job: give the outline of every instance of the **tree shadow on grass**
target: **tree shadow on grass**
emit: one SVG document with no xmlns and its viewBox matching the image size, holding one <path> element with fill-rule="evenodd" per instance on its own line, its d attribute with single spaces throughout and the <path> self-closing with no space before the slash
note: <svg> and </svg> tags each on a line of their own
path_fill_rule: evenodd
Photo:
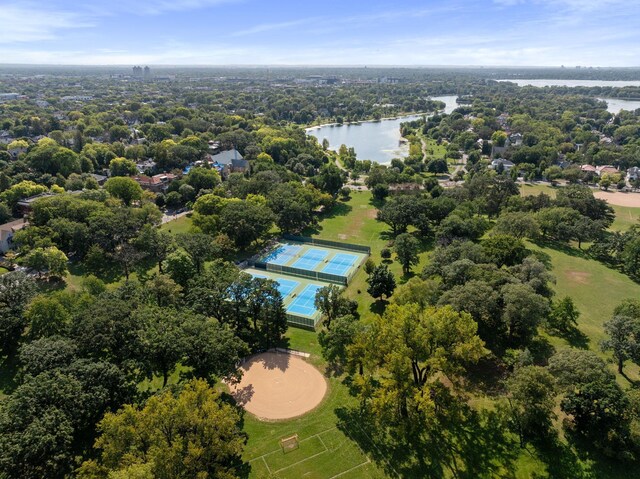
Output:
<svg viewBox="0 0 640 479">
<path fill-rule="evenodd" d="M 584 465 L 580 462 L 579 458 L 568 444 L 562 443 L 554 432 L 552 436 L 543 440 L 533 442 L 532 445 L 535 449 L 535 454 L 539 460 L 545 464 L 548 478 L 571 478 L 580 479 L 595 478 L 589 470 L 585 469 Z"/>
<path fill-rule="evenodd" d="M 334 218 L 340 216 L 345 216 L 349 214 L 353 210 L 352 206 L 341 201 L 336 201 L 334 206 L 329 209 L 320 215 L 319 216 L 320 221 L 327 219 Z"/>
<path fill-rule="evenodd" d="M 574 257 L 579 257 L 585 259 L 592 259 L 586 250 L 575 248 L 568 244 L 548 239 L 541 238 L 532 242 L 538 247 L 552 249 Z"/>
<path fill-rule="evenodd" d="M 389 303 L 387 300 L 380 299 L 376 299 L 373 303 L 372 302 L 369 308 L 371 312 L 376 314 L 381 315 L 383 314 L 386 308 Z"/>
<path fill-rule="evenodd" d="M 477 364 L 474 364 L 468 367 L 468 377 L 466 384 L 470 391 L 476 391 L 491 395 L 495 395 L 503 393 L 503 381 L 506 377 L 507 373 L 507 367 L 495 356 L 491 355 L 480 359 Z"/>
<path fill-rule="evenodd" d="M 519 452 L 513 437 L 505 432 L 505 423 L 498 413 L 484 410 L 479 412 L 463 405 L 461 415 L 452 414 L 453 420 L 446 419 L 442 421 L 429 419 L 425 424 L 390 425 L 384 428 L 376 426 L 376 421 L 356 409 L 343 407 L 336 409 L 339 429 L 356 441 L 363 451 L 387 472 L 392 477 L 441 479 L 449 476 L 464 479 L 487 477 L 514 477 L 515 463 Z M 449 412 L 445 412 L 444 416 L 448 416 Z"/>
<path fill-rule="evenodd" d="M 624 453 L 615 446 L 609 446 L 611 454 L 606 454 L 595 444 L 599 440 L 607 440 L 603 437 L 589 437 L 578 434 L 570 430 L 566 430 L 566 437 L 569 445 L 583 464 L 588 464 L 589 468 L 584 476 L 577 476 L 575 477 L 598 478 L 632 478 L 638 475 L 632 471 L 637 470 L 637 462 L 630 460 L 626 460 L 621 457 Z"/>
<path fill-rule="evenodd" d="M 377 199 L 372 196 L 373 197 L 369 200 L 369 204 L 377 209 L 381 209 L 384 205 L 387 202 L 384 200 Z"/>
<path fill-rule="evenodd" d="M 560 338 L 565 340 L 570 346 L 580 349 L 588 349 L 590 340 L 587 335 L 575 327 L 571 327 L 571 328 L 565 331 L 557 330 L 551 330 L 550 333 Z"/>
<path fill-rule="evenodd" d="M 556 351 L 554 346 L 545 338 L 540 335 L 532 340 L 528 346 L 528 348 L 533 358 L 534 363 L 543 365 L 547 364 L 548 360 Z"/>
</svg>

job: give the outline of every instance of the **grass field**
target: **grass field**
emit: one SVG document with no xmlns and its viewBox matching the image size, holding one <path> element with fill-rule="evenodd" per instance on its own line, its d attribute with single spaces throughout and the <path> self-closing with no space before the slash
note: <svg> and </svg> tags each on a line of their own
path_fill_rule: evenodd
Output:
<svg viewBox="0 0 640 479">
<path fill-rule="evenodd" d="M 244 416 L 244 430 L 249 437 L 244 456 L 251 465 L 250 479 L 285 478 L 297 479 L 302 477 L 317 479 L 330 479 L 338 476 L 342 478 L 382 478 L 387 477 L 338 426 L 337 408 L 354 404 L 354 398 L 350 396 L 348 389 L 338 378 L 328 378 L 329 387 L 327 395 L 319 407 L 303 417 L 285 421 L 260 421 L 248 413 Z M 310 353 L 310 362 L 323 370 L 324 365 L 315 333 L 291 327 L 287 333 L 288 347 Z M 297 433 L 300 441 L 300 449 L 284 454 L 280 447 L 279 439 Z"/>
<path fill-rule="evenodd" d="M 183 216 L 175 220 L 170 221 L 162 225 L 160 229 L 168 231 L 175 234 L 182 233 L 186 233 L 190 231 L 192 225 L 192 221 L 190 217 L 186 216 Z"/>
<path fill-rule="evenodd" d="M 371 259 L 378 265 L 382 260 L 380 254 L 383 248 L 391 248 L 392 240 L 389 227 L 385 224 L 376 220 L 377 209 L 373 203 L 371 193 L 367 191 L 352 192 L 350 200 L 344 203 L 340 203 L 337 210 L 333 212 L 322 221 L 316 231 L 312 232 L 316 237 L 329 240 L 342 241 L 371 246 Z M 366 293 L 367 285 L 366 281 L 367 275 L 361 267 L 352 280 L 346 291 L 346 295 L 352 299 L 358 300 L 360 313 L 365 316 L 371 313 L 371 307 L 374 300 Z M 395 261 L 387 261 L 389 268 L 396 276 L 399 283 L 406 282 L 410 277 L 403 277 L 401 265 Z M 423 243 L 423 251 L 420 255 L 420 263 L 413 268 L 413 272 L 419 272 L 427 262 L 428 252 L 432 245 L 427 241 Z"/>
</svg>

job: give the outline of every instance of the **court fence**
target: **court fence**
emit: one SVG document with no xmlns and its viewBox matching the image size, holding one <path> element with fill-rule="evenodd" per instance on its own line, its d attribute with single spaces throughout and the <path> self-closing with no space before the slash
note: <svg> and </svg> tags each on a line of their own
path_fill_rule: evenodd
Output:
<svg viewBox="0 0 640 479">
<path fill-rule="evenodd" d="M 327 240 L 296 235 L 284 234 L 282 237 L 287 240 L 296 242 L 314 244 L 314 245 L 331 247 L 339 249 L 363 253 L 370 255 L 371 254 L 371 250 L 369 246 L 347 243 L 336 241 Z"/>
<path fill-rule="evenodd" d="M 262 269 L 267 271 L 281 273 L 293 276 L 327 282 L 344 286 L 347 286 L 348 278 L 343 276 L 291 267 L 287 266 L 268 263 L 261 261 L 252 261 L 252 266 L 258 269 Z"/>
<path fill-rule="evenodd" d="M 317 322 L 317 320 L 293 314 L 287 312 L 286 316 L 288 324 L 305 329 L 315 330 L 315 326 Z"/>
</svg>

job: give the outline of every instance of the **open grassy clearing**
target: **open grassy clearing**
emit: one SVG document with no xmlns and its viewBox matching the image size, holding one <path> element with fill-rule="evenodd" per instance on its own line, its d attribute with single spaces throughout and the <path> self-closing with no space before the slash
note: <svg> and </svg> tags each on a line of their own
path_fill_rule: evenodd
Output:
<svg viewBox="0 0 640 479">
<path fill-rule="evenodd" d="M 192 225 L 192 221 L 190 217 L 185 215 L 176 219 L 163 224 L 160 228 L 174 234 L 182 233 L 186 233 L 190 232 Z"/>
<path fill-rule="evenodd" d="M 371 259 L 377 264 L 383 261 L 380 255 L 383 248 L 392 248 L 393 240 L 389 226 L 376 220 L 377 210 L 370 192 L 366 191 L 353 192 L 349 201 L 342 203 L 324 219 L 313 233 L 317 238 L 367 245 L 371 247 Z M 371 314 L 371 310 L 378 311 L 374 304 L 373 298 L 366 292 L 368 286 L 366 282 L 367 275 L 361 267 L 352 280 L 346 291 L 347 296 L 358 301 L 360 313 L 365 316 Z M 401 265 L 395 260 L 395 253 L 390 260 L 386 261 L 390 269 L 396 276 L 398 283 L 406 282 L 411 276 L 403 277 Z M 412 269 L 417 274 L 427 264 L 428 252 L 432 246 L 432 241 L 423 241 L 423 251 L 420 255 L 420 263 Z"/>
</svg>

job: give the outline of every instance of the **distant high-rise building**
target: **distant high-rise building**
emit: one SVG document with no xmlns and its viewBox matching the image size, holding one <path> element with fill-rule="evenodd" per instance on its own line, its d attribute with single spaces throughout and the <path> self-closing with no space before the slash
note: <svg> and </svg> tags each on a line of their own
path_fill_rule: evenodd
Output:
<svg viewBox="0 0 640 479">
<path fill-rule="evenodd" d="M 144 69 L 144 78 L 146 79 L 150 79 L 151 75 L 151 71 L 149 67 L 147 66 L 145 66 Z"/>
<path fill-rule="evenodd" d="M 142 67 L 138 66 L 134 66 L 133 69 L 133 76 L 136 77 L 142 77 L 143 75 L 143 71 Z"/>
</svg>

